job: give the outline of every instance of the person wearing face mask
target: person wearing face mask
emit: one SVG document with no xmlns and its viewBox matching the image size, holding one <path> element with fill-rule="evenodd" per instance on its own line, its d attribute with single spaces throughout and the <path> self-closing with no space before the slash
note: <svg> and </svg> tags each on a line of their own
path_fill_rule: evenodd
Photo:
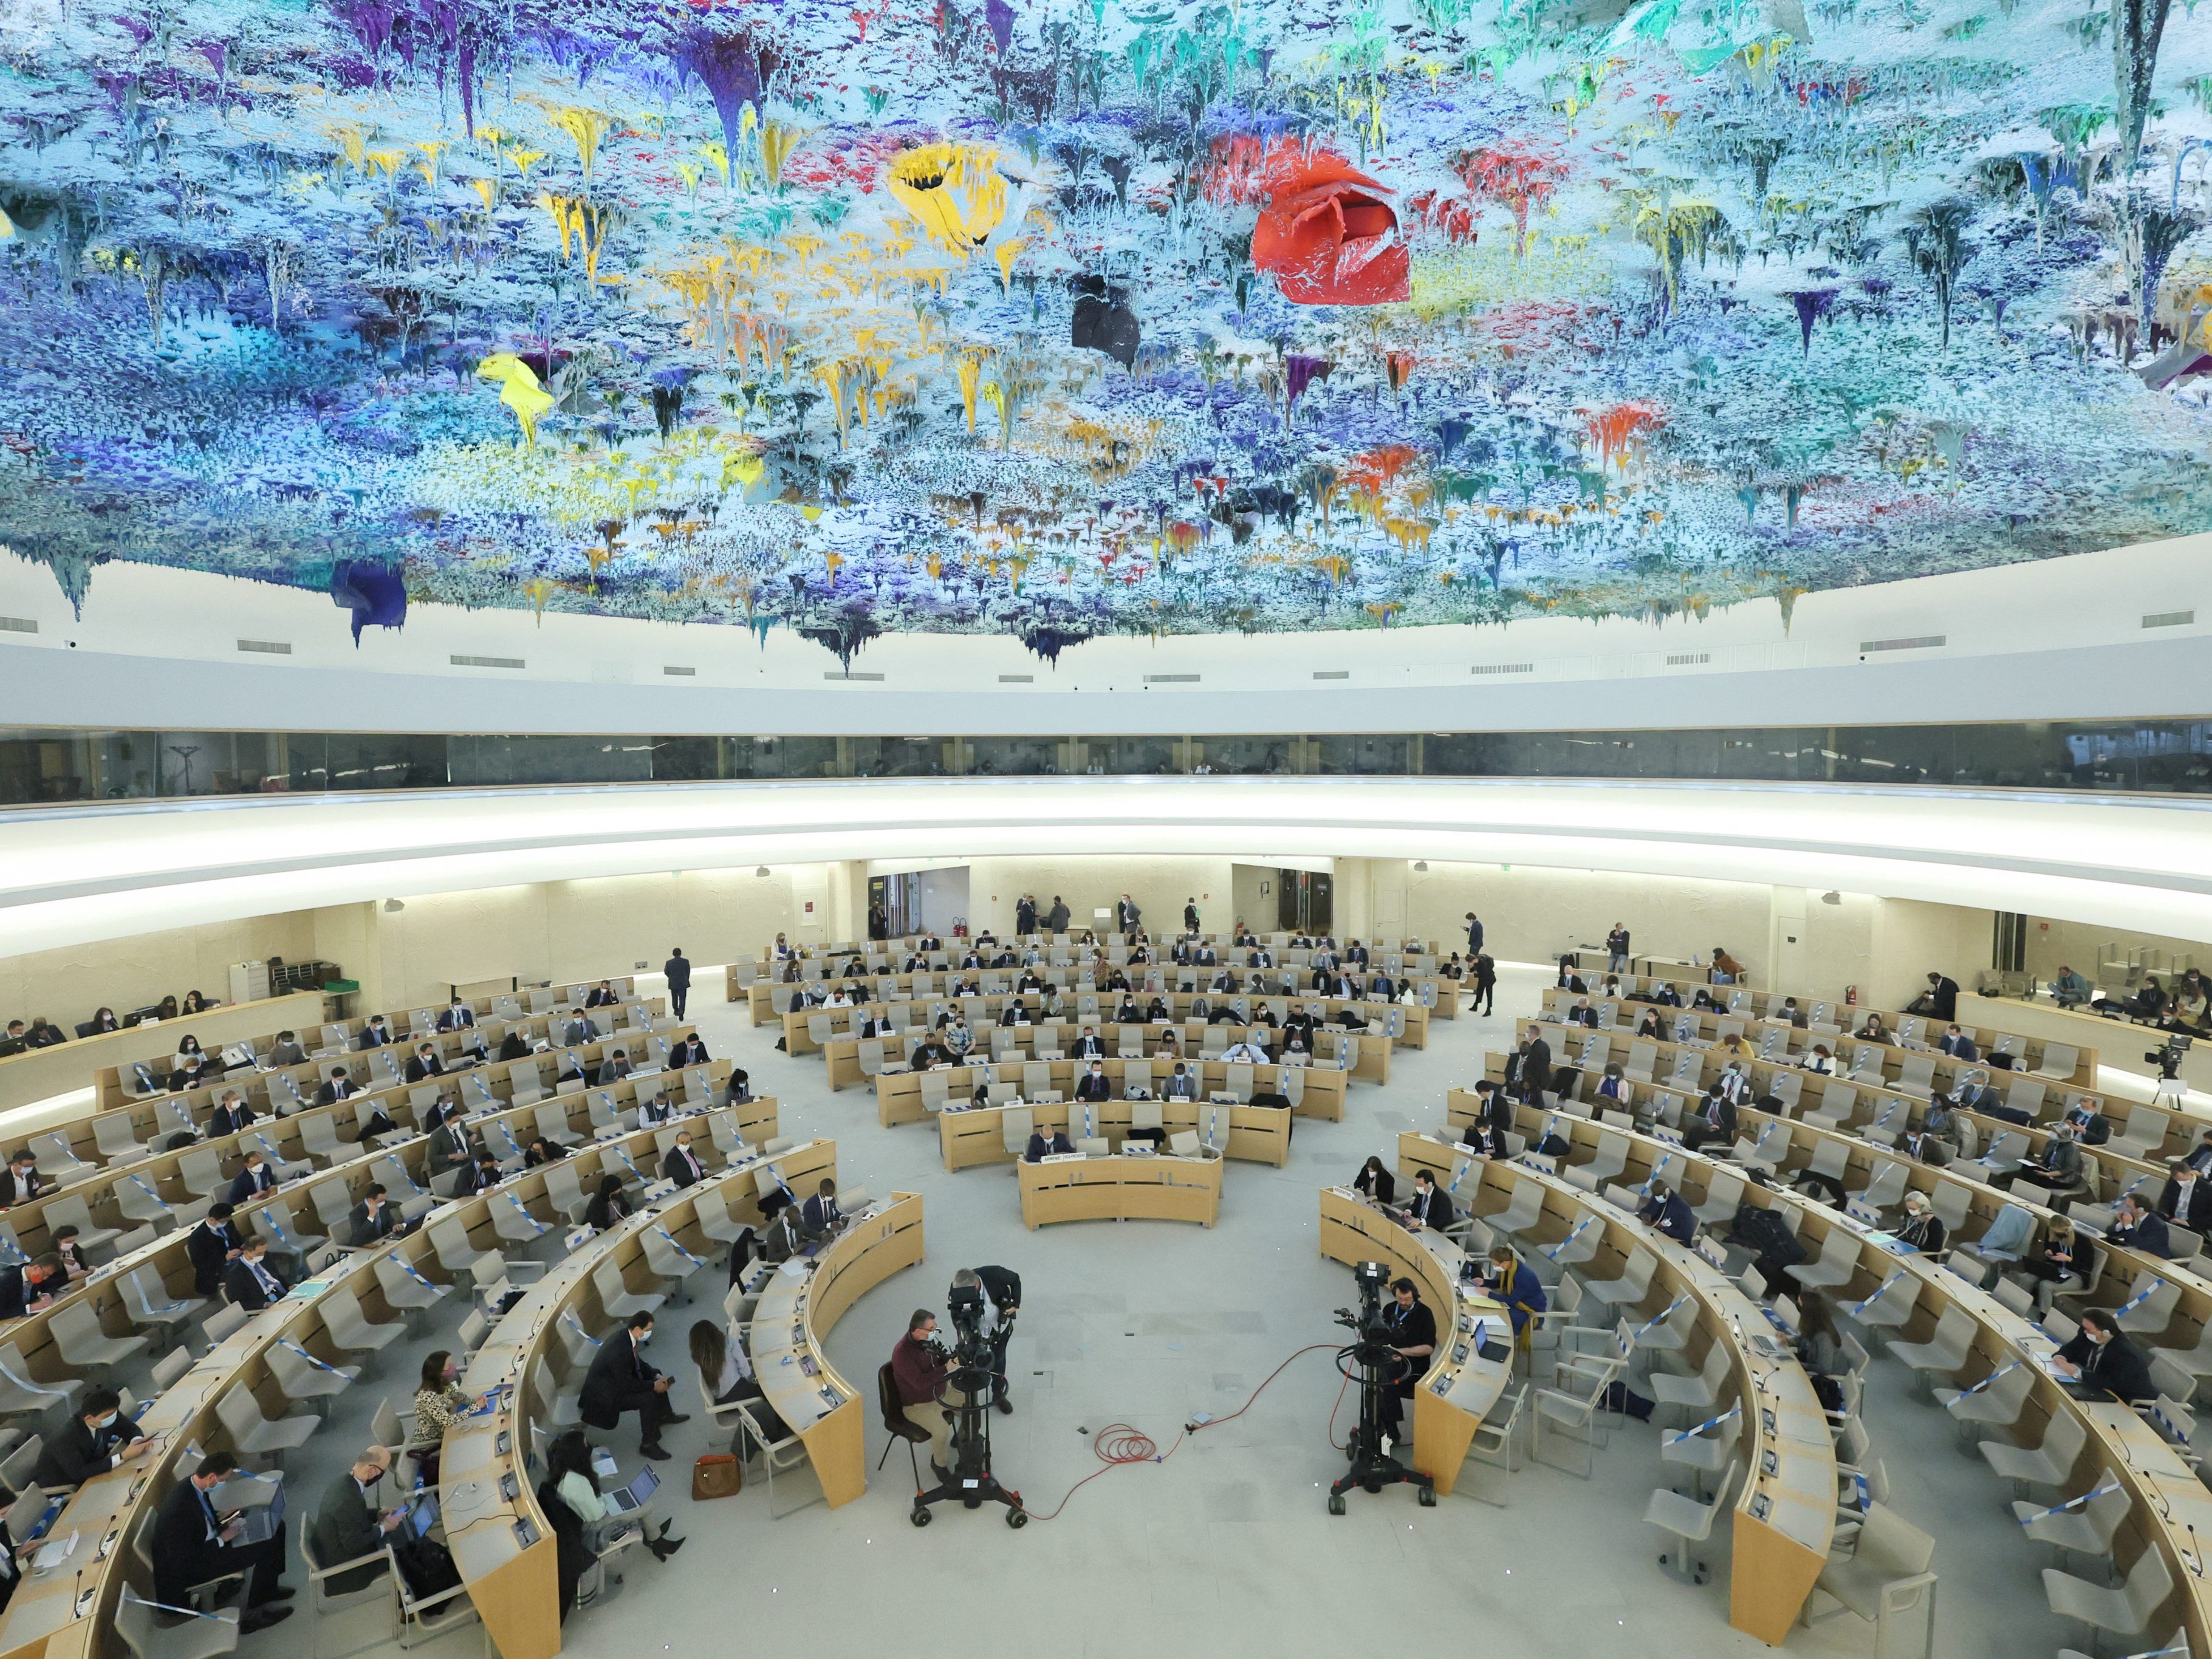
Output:
<svg viewBox="0 0 2212 1659">
<path fill-rule="evenodd" d="M 136 1422 L 121 1415 L 119 1395 L 105 1387 L 94 1389 L 85 1396 L 80 1413 L 46 1442 L 34 1467 L 33 1482 L 48 1491 L 77 1486 L 146 1452 L 151 1445 Z"/>
<path fill-rule="evenodd" d="M 380 1511 L 371 1504 L 371 1496 L 390 1471 L 393 1454 L 390 1448 L 371 1445 L 325 1487 L 311 1528 L 319 1561 L 330 1565 L 376 1554 L 380 1558 L 334 1576 L 326 1586 L 325 1594 L 343 1595 L 368 1588 L 386 1571 L 386 1562 L 380 1557 L 386 1537 L 399 1525 L 403 1512 L 398 1508 Z"/>
<path fill-rule="evenodd" d="M 669 1455 L 659 1442 L 664 1425 L 688 1422 L 688 1416 L 672 1412 L 668 1397 L 672 1380 L 646 1359 L 641 1350 L 652 1334 L 653 1321 L 651 1312 L 632 1314 L 625 1329 L 605 1340 L 593 1359 L 578 1399 L 583 1423 L 603 1432 L 614 1431 L 623 1414 L 635 1410 L 640 1418 L 641 1455 L 653 1461 L 665 1461 Z"/>
<path fill-rule="evenodd" d="M 154 1600 L 173 1606 L 187 1606 L 192 1587 L 227 1577 L 246 1577 L 247 1584 L 240 1630 L 249 1634 L 289 1617 L 293 1608 L 279 1605 L 295 1593 L 279 1580 L 288 1557 L 288 1524 L 280 1521 L 272 1537 L 257 1543 L 240 1543 L 240 1524 L 235 1514 L 217 1510 L 212 1493 L 239 1468 L 234 1455 L 219 1450 L 205 1456 L 190 1476 L 175 1483 L 161 1505 L 154 1524 L 152 1544 Z"/>
<path fill-rule="evenodd" d="M 2200 1235 L 2212 1229 L 2212 1182 L 2203 1179 L 2195 1165 L 2183 1158 L 2175 1158 L 2169 1163 L 2169 1178 L 2165 1184 L 2157 1204 L 2158 1213 Z"/>
<path fill-rule="evenodd" d="M 2161 1260 L 2172 1258 L 2173 1251 L 2166 1220 L 2150 1209 L 2138 1194 L 2126 1194 L 2115 1205 L 2115 1219 L 2106 1236 L 2111 1243 L 2132 1248 Z"/>
<path fill-rule="evenodd" d="M 679 1130 L 673 1145 L 663 1160 L 661 1174 L 664 1179 L 673 1182 L 679 1189 L 703 1182 L 705 1173 L 703 1166 L 692 1149 L 691 1137 L 688 1130 Z"/>
<path fill-rule="evenodd" d="M 485 1396 L 471 1395 L 458 1384 L 461 1368 L 454 1354 L 441 1349 L 427 1355 L 422 1364 L 413 1405 L 417 1427 L 417 1438 L 441 1437 L 451 1431 L 470 1413 L 482 1408 Z M 421 1456 L 421 1474 L 426 1483 L 434 1485 L 438 1479 L 438 1448 L 434 1447 Z"/>
<path fill-rule="evenodd" d="M 1893 1234 L 1897 1242 L 1919 1253 L 1932 1255 L 1944 1249 L 1945 1225 L 1934 1212 L 1931 1201 L 1920 1191 L 1907 1192 L 1903 1200 L 1904 1219 Z"/>
<path fill-rule="evenodd" d="M 2113 1315 L 2105 1309 L 2084 1309 L 2077 1334 L 2061 1347 L 2051 1363 L 2059 1376 L 2091 1398 L 2112 1397 L 2127 1405 L 2157 1395 L 2144 1354 L 2117 1326 Z"/>
</svg>

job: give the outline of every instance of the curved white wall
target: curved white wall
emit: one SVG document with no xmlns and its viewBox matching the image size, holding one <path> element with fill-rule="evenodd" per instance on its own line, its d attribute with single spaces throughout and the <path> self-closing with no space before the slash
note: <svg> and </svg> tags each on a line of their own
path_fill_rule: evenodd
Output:
<svg viewBox="0 0 2212 1659">
<path fill-rule="evenodd" d="M 2212 803 L 2014 793 L 1796 786 L 1229 778 L 1069 779 L 655 786 L 63 809 L 0 817 L 0 928 L 9 954 L 313 907 L 598 876 L 838 860 L 956 859 L 1021 854 L 1228 856 L 1258 862 L 1348 857 L 1496 863 L 1728 879 L 2028 913 L 2120 930 L 2212 939 Z"/>
<path fill-rule="evenodd" d="M 368 629 L 356 647 L 343 613 L 319 594 L 156 567 L 112 563 L 96 570 L 80 618 L 46 570 L 1 552 L 0 718 L 19 725 L 258 730 L 683 734 L 1206 734 L 1879 724 L 2212 714 L 2212 535 L 2098 553 L 1806 594 L 1785 617 L 1777 599 L 1666 620 L 1533 618 L 1508 624 L 1309 634 L 1102 638 L 1042 663 L 1012 637 L 900 635 L 873 641 L 853 660 L 854 681 L 823 648 L 779 629 L 762 641 L 744 629 L 417 605 L 402 631 Z M 1868 653 L 1869 642 L 1939 639 L 1942 644 Z M 289 655 L 240 653 L 240 639 L 289 647 Z M 454 665 L 454 655 L 521 663 L 520 669 Z M 1475 668 L 1526 664 L 1527 672 L 1477 675 Z M 1686 572 L 1681 602 L 1695 602 L 1697 577 Z"/>
</svg>

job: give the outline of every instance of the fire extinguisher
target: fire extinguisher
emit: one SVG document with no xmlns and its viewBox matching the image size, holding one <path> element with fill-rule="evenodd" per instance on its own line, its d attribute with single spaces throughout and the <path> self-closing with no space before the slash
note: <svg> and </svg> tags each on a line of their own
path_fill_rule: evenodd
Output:
<svg viewBox="0 0 2212 1659">
<path fill-rule="evenodd" d="M 1846 1006 L 1857 1006 L 1857 994 L 1856 984 L 1846 985 L 1844 995 L 1844 1000 Z"/>
<path fill-rule="evenodd" d="M 964 917 L 957 917 L 954 921 L 951 931 L 953 936 L 957 938 L 965 938 L 968 934 L 968 926 Z"/>
</svg>

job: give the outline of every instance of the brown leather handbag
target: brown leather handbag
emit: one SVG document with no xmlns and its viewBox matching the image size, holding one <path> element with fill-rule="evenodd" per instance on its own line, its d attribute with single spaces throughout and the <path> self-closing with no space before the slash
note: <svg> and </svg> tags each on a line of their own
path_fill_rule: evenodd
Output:
<svg viewBox="0 0 2212 1659">
<path fill-rule="evenodd" d="M 741 1492 L 743 1484 L 743 1467 L 735 1456 L 728 1454 L 707 1454 L 696 1459 L 692 1475 L 691 1495 L 695 1501 L 704 1501 L 732 1496 Z"/>
</svg>

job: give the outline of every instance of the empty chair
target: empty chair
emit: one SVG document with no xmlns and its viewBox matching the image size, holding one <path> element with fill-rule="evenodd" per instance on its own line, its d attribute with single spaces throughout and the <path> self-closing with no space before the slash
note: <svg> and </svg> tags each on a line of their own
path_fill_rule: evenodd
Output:
<svg viewBox="0 0 2212 1659">
<path fill-rule="evenodd" d="M 1607 1279 L 1583 1279 L 1584 1293 L 1613 1309 L 1632 1308 L 1641 1303 L 1646 1295 L 1658 1261 L 1655 1253 L 1640 1246 L 1633 1249 L 1619 1276 Z"/>
<path fill-rule="evenodd" d="M 449 1215 L 432 1222 L 427 1231 L 434 1250 L 441 1266 L 453 1276 L 471 1284 L 489 1283 L 504 1275 L 504 1261 L 497 1252 L 479 1250 L 470 1243 L 466 1231 L 458 1218 Z"/>
<path fill-rule="evenodd" d="M 1703 1584 L 1707 1571 L 1692 1554 L 1692 1547 L 1709 1540 L 1717 1516 L 1724 1506 L 1743 1467 L 1740 1457 L 1732 1457 L 1710 1504 L 1700 1504 L 1668 1488 L 1658 1488 L 1651 1494 L 1644 1519 L 1646 1522 L 1675 1535 L 1679 1541 L 1673 1551 L 1662 1554 L 1661 1560 L 1679 1581 Z"/>
<path fill-rule="evenodd" d="M 284 1453 L 305 1443 L 313 1432 L 319 1420 L 313 1414 L 268 1418 L 252 1391 L 242 1384 L 232 1387 L 216 1399 L 214 1411 L 228 1435 L 234 1449 L 242 1457 L 266 1455 L 280 1460 Z"/>
<path fill-rule="evenodd" d="M 544 1167 L 546 1196 L 554 1208 L 571 1223 L 580 1221 L 590 1200 L 582 1189 L 580 1176 L 568 1162 L 560 1161 Z"/>
<path fill-rule="evenodd" d="M 127 1582 L 124 1586 L 116 1613 L 116 1632 L 136 1659 L 205 1659 L 234 1651 L 240 1640 L 241 1609 L 235 1607 L 165 1625 L 157 1622 L 158 1605 L 143 1599 Z"/>
<path fill-rule="evenodd" d="M 1963 1435 L 1971 1437 L 1977 1427 L 2008 1427 L 2019 1419 L 2033 1377 L 2033 1370 L 2021 1361 L 2009 1363 L 1970 1389 L 1962 1390 L 1940 1386 L 1933 1390 L 1934 1397 L 1950 1413 Z"/>
<path fill-rule="evenodd" d="M 1844 1226 L 1831 1224 L 1820 1255 L 1810 1261 L 1790 1265 L 1785 1271 L 1806 1290 L 1831 1289 L 1848 1285 L 1856 1274 L 1861 1241 Z"/>
<path fill-rule="evenodd" d="M 2161 1549 L 2147 1543 L 2122 1583 L 2117 1588 L 2103 1588 L 2055 1569 L 2043 1569 L 2042 1578 L 2052 1613 L 2075 1620 L 2096 1631 L 2123 1637 L 2141 1635 L 2173 1588 L 2173 1580 Z"/>
<path fill-rule="evenodd" d="M 1686 1376 L 1654 1370 L 1648 1377 L 1651 1392 L 1659 1406 L 1681 1407 L 1686 1414 L 1713 1412 L 1733 1366 L 1729 1344 L 1717 1339 L 1710 1342 L 1705 1359 L 1698 1373 Z"/>
<path fill-rule="evenodd" d="M 550 1142 L 566 1147 L 572 1147 L 581 1144 L 586 1138 L 569 1128 L 567 1109 L 556 1101 L 538 1103 L 532 1115 L 537 1133 Z"/>
<path fill-rule="evenodd" d="M 2127 1488 L 2118 1481 L 2100 1473 L 2088 1502 L 2074 1510 L 2015 1499 L 2012 1510 L 2029 1539 L 2071 1553 L 2100 1558 L 2109 1556 L 2118 1526 L 2130 1511 L 2132 1501 Z"/>
<path fill-rule="evenodd" d="M 1978 1326 L 1973 1316 L 1960 1305 L 1946 1306 L 1929 1341 L 1923 1343 L 1892 1343 L 1889 1353 L 1923 1376 L 1954 1376 L 1964 1367 Z"/>
<path fill-rule="evenodd" d="M 150 1347 L 150 1337 L 137 1334 L 118 1338 L 106 1334 L 88 1298 L 73 1297 L 57 1304 L 49 1319 L 48 1329 L 63 1359 L 71 1366 L 89 1370 L 111 1369 Z"/>
<path fill-rule="evenodd" d="M 344 1392 L 361 1376 L 359 1365 L 337 1366 L 321 1360 L 289 1337 L 279 1339 L 265 1351 L 270 1371 L 288 1400 L 319 1410 L 326 1409 L 319 1404 Z"/>
<path fill-rule="evenodd" d="M 2033 1068 L 2030 1073 L 2033 1077 L 2061 1082 L 2070 1081 L 2079 1066 L 2079 1051 L 2073 1046 L 2061 1043 L 2045 1042 L 2043 1049 L 2042 1064 Z"/>
<path fill-rule="evenodd" d="M 1917 1650 L 1923 1659 L 1932 1651 L 1936 1577 L 1929 1569 L 1936 1544 L 1932 1537 L 1905 1522 L 1885 1504 L 1870 1504 L 1861 1521 L 1854 1548 L 1847 1557 L 1831 1556 L 1816 1581 L 1816 1589 L 1875 1627 L 1875 1650 L 1879 1659 L 1893 1659 L 1889 1637 L 1892 1620 L 1910 1618 L 1921 1634 Z M 1814 1622 L 1809 1598 L 1800 1620 L 1808 1626 Z"/>
<path fill-rule="evenodd" d="M 2087 1429 L 2079 1413 L 2063 1410 L 2049 1419 L 2041 1446 L 2028 1449 L 1997 1440 L 1984 1441 L 1979 1449 L 1996 1474 L 2017 1483 L 2061 1486 L 2069 1483 L 2075 1462 L 2087 1443 Z"/>
<path fill-rule="evenodd" d="M 1741 1204 L 1746 1186 L 1745 1178 L 1739 1173 L 1715 1169 L 1710 1176 L 1705 1200 L 1692 1210 L 1696 1219 L 1703 1225 L 1718 1225 L 1732 1219 Z"/>
<path fill-rule="evenodd" d="M 117 1206 L 127 1219 L 163 1230 L 175 1224 L 175 1209 L 160 1197 L 155 1185 L 142 1175 L 127 1171 L 113 1182 L 112 1191 Z"/>
<path fill-rule="evenodd" d="M 1560 1173 L 1586 1190 L 1595 1191 L 1620 1176 L 1625 1170 L 1630 1144 L 1626 1138 L 1616 1133 L 1600 1133 L 1593 1158 L 1586 1164 L 1561 1165 Z"/>
<path fill-rule="evenodd" d="M 126 1304 L 134 1322 L 181 1333 L 199 1310 L 206 1305 L 206 1299 L 195 1297 L 173 1298 L 153 1267 L 143 1265 L 124 1276 L 121 1284 Z"/>
<path fill-rule="evenodd" d="M 1542 1221 L 1545 1192 L 1540 1183 L 1533 1180 L 1519 1182 L 1515 1185 L 1510 1200 L 1504 1210 L 1484 1218 L 1492 1231 L 1510 1237 L 1533 1231 Z"/>
<path fill-rule="evenodd" d="M 377 1353 L 405 1334 L 403 1322 L 379 1322 L 369 1321 L 351 1285 L 335 1285 L 323 1293 L 319 1304 L 327 1334 L 337 1346 L 349 1352 Z"/>
<path fill-rule="evenodd" d="M 1902 1329 L 1909 1322 L 1917 1307 L 1923 1283 L 1907 1268 L 1899 1267 L 1888 1273 L 1873 1294 L 1844 1310 L 1863 1328 L 1870 1332 Z"/>
<path fill-rule="evenodd" d="M 1002 1146 L 1010 1155 L 1018 1158 L 1023 1155 L 1034 1127 L 1034 1114 L 1029 1107 L 1007 1107 L 1001 1114 Z"/>
<path fill-rule="evenodd" d="M 379 1286 L 387 1304 L 409 1315 L 426 1310 L 449 1293 L 449 1288 L 429 1280 L 398 1253 L 388 1253 L 380 1258 L 375 1269 Z"/>
<path fill-rule="evenodd" d="M 625 1284 L 619 1267 L 611 1260 L 603 1260 L 592 1269 L 592 1279 L 599 1294 L 603 1311 L 610 1320 L 625 1320 L 635 1313 L 655 1311 L 666 1297 L 657 1292 L 632 1292 Z"/>
</svg>

